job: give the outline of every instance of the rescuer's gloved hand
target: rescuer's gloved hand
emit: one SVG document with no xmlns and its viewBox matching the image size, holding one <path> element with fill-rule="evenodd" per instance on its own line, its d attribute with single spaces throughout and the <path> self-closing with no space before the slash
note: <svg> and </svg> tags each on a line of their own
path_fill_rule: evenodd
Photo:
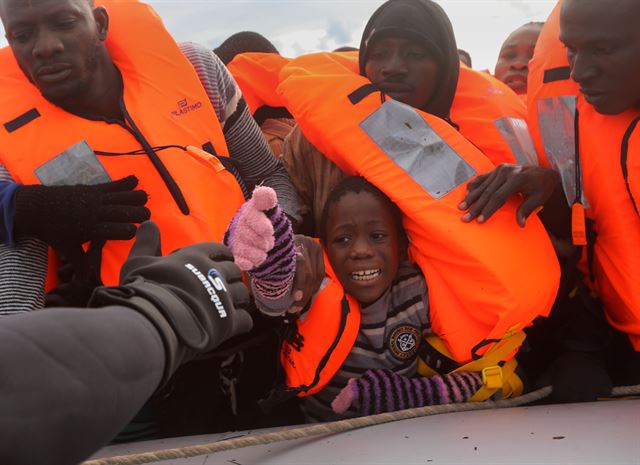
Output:
<svg viewBox="0 0 640 465">
<path fill-rule="evenodd" d="M 236 264 L 251 277 L 251 283 L 258 308 L 269 315 L 280 315 L 286 312 L 292 303 L 290 293 L 296 269 L 296 250 L 290 221 L 278 205 L 275 191 L 270 187 L 257 186 L 254 191 L 251 199 L 243 204 L 232 220 L 225 235 L 225 243 L 231 250 Z"/>
<path fill-rule="evenodd" d="M 128 240 L 135 236 L 136 224 L 150 219 L 150 212 L 145 206 L 148 194 L 141 190 L 134 190 L 139 180 L 134 176 L 129 176 L 120 180 L 94 185 L 55 186 L 33 185 L 22 185 L 16 190 L 15 201 L 14 235 L 16 239 L 30 237 L 39 239 L 48 244 L 57 247 L 76 245 L 95 240 Z"/>
<path fill-rule="evenodd" d="M 595 401 L 599 397 L 611 395 L 612 381 L 605 367 L 600 353 L 573 351 L 562 353 L 552 364 L 551 371 L 552 392 L 551 401 L 558 403 L 581 402 Z"/>
<path fill-rule="evenodd" d="M 199 355 L 211 351 L 230 338 L 249 331 L 252 326 L 252 319 L 246 310 L 250 302 L 248 291 L 242 280 L 242 276 L 229 251 L 224 245 L 213 243 L 201 243 L 179 249 L 165 257 L 160 257 L 160 236 L 157 226 L 151 222 L 145 222 L 138 230 L 135 243 L 127 260 L 122 267 L 119 286 L 97 288 L 88 304 L 93 307 L 116 305 L 128 307 L 142 314 L 152 322 L 162 337 L 166 350 L 166 366 L 162 384 L 167 381 L 179 366 Z"/>
<path fill-rule="evenodd" d="M 483 384 L 481 375 L 475 372 L 455 373 L 440 376 L 407 378 L 388 369 L 367 370 L 361 378 L 351 378 L 347 384 L 332 402 L 332 409 L 337 413 L 344 413 L 352 404 L 358 409 L 361 416 L 383 413 L 425 406 L 464 402 L 472 397 Z"/>
</svg>

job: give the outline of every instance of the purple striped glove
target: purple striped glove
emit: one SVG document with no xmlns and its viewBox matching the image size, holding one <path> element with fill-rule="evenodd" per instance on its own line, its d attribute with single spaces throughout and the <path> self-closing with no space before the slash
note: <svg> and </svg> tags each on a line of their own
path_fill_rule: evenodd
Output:
<svg viewBox="0 0 640 465">
<path fill-rule="evenodd" d="M 361 378 L 351 378 L 346 386 L 335 398 L 332 403 L 332 409 L 339 414 L 343 413 L 352 405 L 358 409 L 361 416 L 376 414 L 432 405 L 464 402 L 471 398 L 483 384 L 481 375 L 473 372 L 463 372 L 431 377 L 420 377 L 410 378 L 399 375 L 388 369 L 367 370 Z"/>
<path fill-rule="evenodd" d="M 277 204 L 277 195 L 273 189 L 265 186 L 257 186 L 254 191 L 251 199 L 243 204 L 232 220 L 225 235 L 224 242 L 230 249 L 239 268 L 249 274 L 257 305 L 265 314 L 276 315 L 283 314 L 291 304 L 290 292 L 296 267 L 296 250 L 290 221 Z"/>
</svg>

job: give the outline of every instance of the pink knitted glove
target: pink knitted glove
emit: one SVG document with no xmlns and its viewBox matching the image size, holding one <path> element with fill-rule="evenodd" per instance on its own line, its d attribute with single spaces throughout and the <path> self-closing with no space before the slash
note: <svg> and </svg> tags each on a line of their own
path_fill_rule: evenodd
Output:
<svg viewBox="0 0 640 465">
<path fill-rule="evenodd" d="M 277 196 L 274 190 L 268 187 L 258 186 L 254 191 L 251 199 L 243 204 L 232 220 L 226 233 L 224 242 L 230 249 L 239 268 L 248 272 L 252 279 L 252 286 L 256 297 L 268 306 L 267 313 L 278 314 L 283 312 L 283 307 L 291 303 L 279 302 L 275 307 L 268 304 L 282 298 L 290 291 L 295 273 L 296 257 L 294 240 L 290 222 L 277 203 Z"/>
<path fill-rule="evenodd" d="M 476 372 L 453 373 L 429 378 L 423 377 L 410 378 L 399 375 L 388 369 L 367 370 L 361 378 L 351 378 L 346 386 L 335 398 L 332 403 L 332 409 L 337 413 L 343 413 L 353 404 L 362 416 L 431 405 L 463 402 L 471 398 L 482 385 L 482 377 Z"/>
</svg>

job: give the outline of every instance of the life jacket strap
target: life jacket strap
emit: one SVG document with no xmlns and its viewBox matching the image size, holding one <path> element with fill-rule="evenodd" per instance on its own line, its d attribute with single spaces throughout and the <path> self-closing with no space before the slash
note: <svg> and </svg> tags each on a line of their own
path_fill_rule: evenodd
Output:
<svg viewBox="0 0 640 465">
<path fill-rule="evenodd" d="M 484 384 L 469 401 L 474 402 L 484 401 L 498 394 L 500 398 L 504 399 L 521 395 L 524 389 L 523 382 L 516 373 L 517 361 L 512 357 L 522 344 L 526 336 L 522 330 L 508 332 L 506 336 L 497 342 L 481 357 L 465 364 L 461 364 L 453 360 L 441 339 L 436 336 L 430 336 L 423 342 L 418 363 L 418 375 L 430 377 L 453 372 L 476 372 L 481 373 Z M 446 371 L 445 367 L 454 369 Z"/>
<path fill-rule="evenodd" d="M 426 366 L 422 369 L 427 369 L 431 371 L 428 376 L 447 374 L 456 370 L 462 365 L 443 353 L 443 349 L 447 351 L 439 337 L 433 336 L 428 336 L 423 340 L 418 352 L 419 360 Z"/>
</svg>

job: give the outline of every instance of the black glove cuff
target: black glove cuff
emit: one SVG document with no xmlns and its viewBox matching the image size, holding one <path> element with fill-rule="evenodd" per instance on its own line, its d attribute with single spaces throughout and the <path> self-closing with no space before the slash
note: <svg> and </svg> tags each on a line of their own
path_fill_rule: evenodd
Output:
<svg viewBox="0 0 640 465">
<path fill-rule="evenodd" d="M 100 287 L 95 290 L 89 302 L 89 307 L 99 307 L 111 305 L 119 305 L 136 311 L 144 316 L 154 325 L 161 337 L 165 350 L 165 368 L 159 388 L 163 387 L 180 365 L 194 356 L 194 352 L 184 345 L 177 334 L 178 330 L 168 318 L 172 313 L 163 310 L 170 307 L 174 311 L 178 308 L 184 308 L 184 304 L 168 290 L 149 282 L 140 281 L 126 286 Z"/>
<path fill-rule="evenodd" d="M 15 196 L 14 233 L 15 239 L 22 239 L 26 237 L 34 237 L 39 238 L 37 232 L 40 230 L 42 221 L 40 207 L 40 203 L 43 193 L 42 186 L 36 185 L 22 185 L 17 188 Z"/>
</svg>

